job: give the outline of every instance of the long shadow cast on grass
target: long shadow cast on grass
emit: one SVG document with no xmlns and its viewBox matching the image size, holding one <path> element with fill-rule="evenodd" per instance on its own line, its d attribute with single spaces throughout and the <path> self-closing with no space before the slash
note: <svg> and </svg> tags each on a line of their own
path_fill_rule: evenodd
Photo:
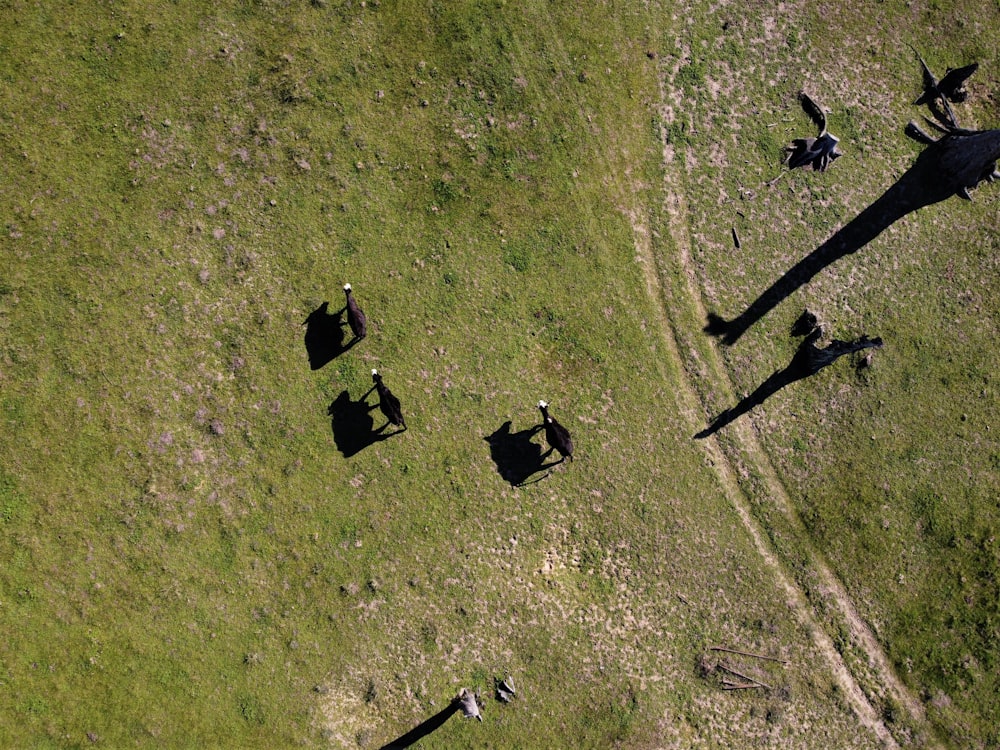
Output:
<svg viewBox="0 0 1000 750">
<path fill-rule="evenodd" d="M 370 412 L 378 406 L 368 406 L 365 400 L 368 394 L 357 401 L 352 401 L 347 390 L 343 390 L 329 406 L 327 412 L 331 419 L 331 425 L 336 446 L 346 459 L 375 443 L 388 439 L 402 431 L 384 432 L 388 424 L 374 430 L 374 420 Z"/>
<path fill-rule="evenodd" d="M 443 725 L 453 714 L 458 712 L 460 708 L 460 702 L 453 700 L 448 706 L 410 731 L 382 747 L 381 750 L 400 750 L 411 746 Z"/>
<path fill-rule="evenodd" d="M 358 340 L 354 339 L 345 345 L 344 318 L 346 307 L 331 315 L 328 311 L 329 302 L 323 302 L 316 310 L 312 311 L 303 323 L 306 327 L 305 336 L 305 345 L 312 370 L 320 369 L 338 356 L 351 348 Z"/>
<path fill-rule="evenodd" d="M 825 242 L 797 263 L 735 318 L 726 320 L 714 313 L 709 314 L 705 332 L 720 337 L 723 343 L 732 345 L 753 325 L 784 300 L 828 266 L 845 256 L 861 249 L 896 221 L 914 211 L 957 195 L 968 197 L 968 189 L 990 178 L 1000 154 L 1000 130 L 984 131 L 962 131 L 946 135 L 930 145 L 920 154 L 911 168 L 879 198 Z"/>
<path fill-rule="evenodd" d="M 812 375 L 830 365 L 842 356 L 868 348 L 877 348 L 882 346 L 882 339 L 877 337 L 873 339 L 864 336 L 854 341 L 847 342 L 834 339 L 825 349 L 817 347 L 816 342 L 822 334 L 822 329 L 817 327 L 803 340 L 788 366 L 773 373 L 753 392 L 744 398 L 734 407 L 723 412 L 707 427 L 695 435 L 696 440 L 708 437 L 760 404 L 783 387 Z"/>
<path fill-rule="evenodd" d="M 521 486 L 539 481 L 547 477 L 548 473 L 528 481 L 533 475 L 547 470 L 561 462 L 562 460 L 544 463 L 544 457 L 552 452 L 544 453 L 541 446 L 530 439 L 543 429 L 543 424 L 514 433 L 510 432 L 512 421 L 508 420 L 492 434 L 483 438 L 489 444 L 491 456 L 501 477 L 515 487 Z"/>
</svg>

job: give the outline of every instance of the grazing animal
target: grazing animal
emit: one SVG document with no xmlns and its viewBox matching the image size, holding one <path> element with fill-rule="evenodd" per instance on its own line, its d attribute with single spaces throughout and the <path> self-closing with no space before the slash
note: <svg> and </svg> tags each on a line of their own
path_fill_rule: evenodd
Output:
<svg viewBox="0 0 1000 750">
<path fill-rule="evenodd" d="M 548 413 L 548 403 L 541 399 L 537 404 L 541 412 L 547 441 L 550 446 L 550 453 L 553 449 L 558 451 L 563 459 L 568 458 L 572 460 L 574 451 L 573 444 L 569 431 Z"/>
<path fill-rule="evenodd" d="M 344 290 L 346 297 L 346 303 L 348 322 L 351 329 L 356 339 L 363 339 L 367 333 L 367 324 L 365 315 L 353 296 L 351 283 L 344 284 Z"/>
<path fill-rule="evenodd" d="M 827 131 L 826 118 L 822 109 L 803 91 L 799 96 L 800 101 L 804 111 L 818 128 L 818 134 L 815 138 L 811 137 L 795 139 L 790 146 L 786 147 L 787 155 L 786 162 L 791 170 L 801 166 L 808 166 L 817 171 L 824 171 L 832 161 L 842 155 L 838 147 L 839 139 Z"/>
<path fill-rule="evenodd" d="M 403 430 L 407 429 L 404 418 L 402 414 L 400 400 L 383 384 L 382 377 L 375 368 L 372 371 L 372 378 L 374 382 L 374 389 L 377 390 L 379 397 L 379 408 L 388 421 L 387 424 L 391 424 L 395 426 L 401 426 Z"/>
<path fill-rule="evenodd" d="M 968 136 L 973 137 L 979 136 L 983 133 L 961 127 L 948 101 L 961 102 L 967 97 L 967 92 L 961 88 L 964 82 L 978 67 L 977 62 L 956 70 L 950 69 L 942 81 L 938 82 L 918 53 L 924 74 L 924 93 L 914 103 L 926 103 L 934 119 L 924 116 L 925 122 L 943 136 L 936 139 L 910 120 L 903 132 L 915 141 L 924 145 L 949 145 L 958 142 L 958 137 Z M 993 182 L 1000 179 L 1000 172 L 997 168 L 998 159 L 991 154 L 979 160 L 979 173 L 970 181 L 967 176 L 955 192 L 960 198 L 971 200 L 970 190 L 982 182 Z M 991 141 L 986 151 L 996 139 L 992 137 L 975 139 Z M 988 131 L 994 134 L 998 131 Z"/>
<path fill-rule="evenodd" d="M 952 196 L 971 200 L 970 190 L 985 182 L 1000 181 L 1000 128 L 980 131 L 963 128 L 939 106 L 929 101 L 931 112 L 938 122 L 926 121 L 943 136 L 935 139 L 913 122 L 906 126 L 906 134 L 925 146 L 909 169 L 878 198 L 813 251 L 801 259 L 735 317 L 728 320 L 713 312 L 709 313 L 704 330 L 711 335 L 721 337 L 725 344 L 732 345 L 751 327 L 796 291 L 833 263 L 860 250 L 898 220 L 917 210 L 946 200 Z"/>
<path fill-rule="evenodd" d="M 454 700 L 454 703 L 461 709 L 464 718 L 474 718 L 481 722 L 483 721 L 480 711 L 478 696 L 470 690 L 466 688 L 462 688 Z"/>
<path fill-rule="evenodd" d="M 964 199 L 971 200 L 970 188 L 975 187 L 982 182 L 993 182 L 1000 179 L 1000 172 L 997 168 L 997 159 L 986 160 L 981 166 L 980 172 L 973 184 L 960 186 L 956 191 L 956 195 Z M 943 138 L 934 138 L 912 121 L 909 121 L 904 130 L 905 134 L 919 143 L 926 145 L 935 145 Z M 953 136 L 963 136 L 976 135 L 975 131 L 971 131 L 960 127 L 956 124 L 952 126 L 943 126 L 935 121 L 925 117 L 926 121 L 938 131 L 944 133 L 944 137 Z"/>
<path fill-rule="evenodd" d="M 516 691 L 512 677 L 508 676 L 505 679 L 497 682 L 497 687 L 496 691 L 498 700 L 504 703 L 509 703 L 512 699 L 516 697 Z"/>
</svg>

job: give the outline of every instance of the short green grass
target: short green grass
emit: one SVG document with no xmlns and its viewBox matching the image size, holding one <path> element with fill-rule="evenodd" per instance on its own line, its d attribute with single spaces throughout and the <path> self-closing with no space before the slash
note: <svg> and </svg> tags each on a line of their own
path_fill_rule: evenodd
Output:
<svg viewBox="0 0 1000 750">
<path fill-rule="evenodd" d="M 756 40 L 773 27 L 764 8 L 742 15 L 657 3 L 312 2 L 48 4 L 11 2 L 0 10 L 0 554 L 0 744 L 7 746 L 380 746 L 432 715 L 463 685 L 487 697 L 483 725 L 452 719 L 422 745 L 554 747 L 871 746 L 734 515 L 677 396 L 683 374 L 666 350 L 635 247 L 641 229 L 656 229 L 663 201 L 660 76 L 687 97 L 667 135 L 686 168 L 694 262 L 708 302 L 732 311 L 897 175 L 916 151 L 898 138 L 912 77 L 884 68 L 872 88 L 894 92 L 890 114 L 857 93 L 860 62 L 821 97 L 849 153 L 824 176 L 787 175 L 772 194 L 755 186 L 776 174 L 784 137 L 805 124 L 793 96 L 816 64 L 885 48 L 852 16 L 821 44 L 822 20 L 795 6 L 778 19 L 782 40 L 761 57 Z M 816 543 L 831 559 L 938 728 L 958 745 L 992 742 L 994 694 L 997 447 L 991 437 L 992 247 L 988 228 L 955 238 L 954 224 L 990 227 L 989 187 L 973 207 L 949 203 L 917 216 L 868 248 L 857 278 L 842 264 L 802 295 L 841 331 L 881 333 L 889 344 L 859 381 L 846 368 L 778 395 L 754 417 Z M 529 487 L 513 489 L 499 477 L 484 439 L 510 418 L 514 431 L 536 425 L 540 397 L 574 430 L 578 457 Z M 326 408 L 345 390 L 355 401 L 368 390 L 373 366 L 402 399 L 410 430 L 346 458 L 337 449 Z M 338 308 L 349 280 L 369 315 L 369 337 L 318 371 L 309 370 L 302 321 L 325 299 Z M 758 667 L 778 689 L 767 695 L 724 693 L 698 673 L 698 659 L 712 643 L 782 654 L 791 665 Z M 792 300 L 726 355 L 736 387 L 749 389 L 788 358 Z M 936 68 L 980 55 L 979 93 L 997 81 L 986 17 L 968 32 L 912 39 Z M 491 700 L 492 679 L 512 673 L 522 695 L 508 707 Z M 884 3 L 885 28 L 926 22 L 915 9 Z M 735 223 L 755 261 L 746 264 L 724 245 Z M 959 246 L 922 260 L 900 248 L 939 245 L 944 234 Z M 760 192 L 737 217 L 718 222 L 744 187 Z M 916 71 L 909 49 L 892 50 L 898 69 Z M 670 257 L 666 232 L 657 232 L 655 249 Z"/>
</svg>

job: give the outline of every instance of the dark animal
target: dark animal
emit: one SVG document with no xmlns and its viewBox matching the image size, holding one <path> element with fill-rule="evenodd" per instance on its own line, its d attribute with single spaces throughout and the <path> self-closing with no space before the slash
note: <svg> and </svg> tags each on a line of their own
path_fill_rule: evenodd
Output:
<svg viewBox="0 0 1000 750">
<path fill-rule="evenodd" d="M 344 284 L 344 290 L 346 297 L 346 303 L 348 322 L 351 329 L 356 339 L 363 339 L 367 333 L 367 324 L 365 315 L 353 296 L 351 283 Z"/>
<path fill-rule="evenodd" d="M 831 364 L 844 355 L 872 348 L 881 348 L 883 344 L 881 337 L 870 338 L 865 335 L 853 341 L 832 340 L 828 346 L 821 348 L 816 346 L 816 341 L 822 336 L 823 330 L 821 326 L 817 326 L 806 338 L 800 346 L 787 369 L 788 374 L 795 379 L 799 379 L 813 375 Z"/>
<path fill-rule="evenodd" d="M 407 429 L 402 413 L 400 401 L 384 384 L 381 376 L 376 369 L 372 369 L 372 378 L 374 382 L 374 390 L 378 391 L 379 399 L 379 408 L 388 421 L 387 425 L 401 426 L 403 430 Z"/>
<path fill-rule="evenodd" d="M 474 718 L 481 722 L 483 721 L 480 711 L 478 697 L 470 690 L 463 687 L 454 700 L 461 710 L 464 718 Z"/>
<path fill-rule="evenodd" d="M 785 160 L 790 170 L 801 166 L 810 167 L 817 171 L 825 171 L 829 164 L 842 154 L 838 148 L 839 139 L 827 131 L 826 117 L 822 109 L 803 91 L 799 96 L 800 102 L 805 112 L 818 128 L 818 136 L 795 139 L 790 146 L 786 147 L 788 154 Z"/>
<path fill-rule="evenodd" d="M 962 132 L 971 133 L 960 128 L 949 102 L 961 103 L 968 98 L 968 92 L 964 86 L 965 82 L 978 68 L 978 62 L 956 69 L 949 68 L 944 78 L 938 81 L 920 55 L 914 49 L 922 68 L 923 90 L 920 96 L 914 101 L 915 105 L 926 104 L 934 116 L 944 127 L 926 117 L 927 122 L 939 131 L 946 133 Z M 918 141 L 926 145 L 933 140 L 911 123 L 907 127 L 906 134 Z"/>
<path fill-rule="evenodd" d="M 925 117 L 926 122 L 939 132 L 945 135 L 941 138 L 935 138 L 922 129 L 912 121 L 908 122 L 903 131 L 906 135 L 919 143 L 926 145 L 935 145 L 951 136 L 965 136 L 976 135 L 976 131 L 971 131 L 960 127 L 954 121 L 950 124 L 941 124 Z M 955 192 L 958 197 L 968 200 L 972 199 L 970 189 L 983 182 L 993 182 L 1000 178 L 1000 173 L 997 169 L 997 158 L 990 159 L 986 158 L 981 166 L 978 176 L 967 184 L 959 185 Z M 936 110 L 932 106 L 932 112 L 941 119 L 940 111 Z M 942 121 L 947 123 L 947 115 Z"/>
<path fill-rule="evenodd" d="M 568 457 L 571 461 L 574 449 L 569 431 L 548 413 L 548 403 L 540 399 L 538 406 L 541 412 L 547 441 L 550 446 L 550 454 L 553 449 L 559 452 L 563 460 Z"/>
<path fill-rule="evenodd" d="M 924 95 L 916 101 L 926 102 L 934 119 L 924 116 L 924 121 L 943 137 L 934 138 L 912 121 L 908 122 L 903 131 L 907 136 L 924 145 L 935 145 L 955 137 L 978 136 L 981 132 L 966 129 L 960 126 L 954 113 L 948 104 L 948 98 L 942 89 L 935 95 L 928 97 L 926 89 Z M 970 190 L 982 182 L 993 182 L 1000 178 L 1000 173 L 997 169 L 997 157 L 987 158 L 980 165 L 979 173 L 974 180 L 967 180 L 956 189 L 955 194 L 963 199 L 971 200 Z M 934 78 L 921 58 L 921 63 L 924 68 L 925 88 L 935 84 L 940 90 L 942 85 L 934 83 Z M 963 71 L 972 68 L 973 73 L 978 64 L 959 69 Z"/>
</svg>

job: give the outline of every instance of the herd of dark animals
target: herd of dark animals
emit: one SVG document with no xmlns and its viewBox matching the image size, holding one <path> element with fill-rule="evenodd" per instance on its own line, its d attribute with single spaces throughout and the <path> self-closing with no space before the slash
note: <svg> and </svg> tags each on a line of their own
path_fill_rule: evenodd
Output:
<svg viewBox="0 0 1000 750">
<path fill-rule="evenodd" d="M 951 104 L 965 101 L 969 95 L 964 84 L 978 68 L 977 62 L 949 71 L 940 81 L 918 55 L 923 74 L 923 91 L 913 104 L 926 104 L 932 116 L 923 119 L 940 137 L 933 137 L 911 120 L 904 129 L 905 135 L 926 146 L 909 170 L 881 196 L 815 250 L 794 265 L 735 318 L 726 320 L 714 313 L 709 314 L 705 331 L 731 346 L 754 324 L 830 264 L 862 248 L 897 220 L 914 211 L 956 195 L 971 200 L 970 190 L 982 183 L 1000 179 L 996 164 L 1000 156 L 1000 129 L 975 131 L 960 126 Z M 714 420 L 697 438 L 709 435 L 762 401 L 777 389 L 808 375 L 813 364 L 821 361 L 819 370 L 844 353 L 881 345 L 880 339 L 863 338 L 848 343 L 836 341 L 824 350 L 818 350 L 808 336 L 788 367 L 775 373 L 752 394 Z M 790 170 L 802 166 L 823 172 L 839 155 L 838 140 L 828 133 L 822 109 L 804 93 L 799 96 L 802 107 L 819 129 L 818 137 L 796 139 L 787 149 L 786 162 Z"/>
<path fill-rule="evenodd" d="M 904 129 L 906 135 L 927 147 L 908 171 L 876 201 L 788 271 L 737 317 L 728 321 L 711 312 L 705 330 L 730 345 L 763 316 L 833 262 L 860 249 L 905 214 L 955 195 L 971 200 L 970 187 L 1000 178 L 996 163 L 1000 155 L 1000 130 L 976 131 L 961 128 L 950 104 L 967 100 L 966 80 L 979 68 L 977 63 L 950 70 L 939 81 L 918 53 L 922 74 L 922 91 L 913 104 L 928 106 L 933 118 L 923 118 L 940 135 L 936 139 L 911 120 Z M 546 402 L 538 402 L 543 422 L 532 429 L 511 434 L 509 420 L 486 439 L 500 475 L 514 486 L 522 485 L 534 474 L 573 457 L 573 442 L 566 428 L 548 414 Z M 406 430 L 400 402 L 373 369 L 373 388 L 358 402 L 352 402 L 345 390 L 330 406 L 328 412 L 334 419 L 334 437 L 346 457 L 368 445 Z M 824 329 L 817 324 L 801 334 L 804 338 L 788 366 L 776 372 L 734 407 L 723 412 L 695 437 L 706 437 L 753 408 L 782 387 L 817 372 L 845 354 L 882 346 L 881 339 L 864 336 L 852 342 L 834 340 L 825 349 L 815 346 Z M 306 319 L 306 344 L 312 369 L 317 369 L 367 337 L 367 320 L 348 283 L 344 285 L 345 307 L 330 317 L 326 301 Z M 801 167 L 823 172 L 841 155 L 838 138 L 828 131 L 825 111 L 804 91 L 798 97 L 803 110 L 817 128 L 817 135 L 794 139 L 786 149 L 785 163 L 789 170 Z M 378 405 L 387 422 L 374 430 L 366 400 L 372 391 L 378 391 Z M 544 453 L 530 439 L 543 428 L 550 449 Z M 345 313 L 353 337 L 345 346 L 341 318 Z M 561 459 L 548 465 L 544 461 L 555 450 Z M 385 433 L 390 425 L 399 429 Z"/>
<path fill-rule="evenodd" d="M 387 387 L 377 369 L 371 372 L 373 387 L 355 403 L 345 389 L 328 407 L 328 415 L 333 418 L 332 424 L 335 442 L 345 457 L 350 457 L 371 444 L 389 438 L 407 429 L 399 398 Z M 573 457 L 573 443 L 569 431 L 548 413 L 548 403 L 539 400 L 538 405 L 542 415 L 542 423 L 515 435 L 509 433 L 510 421 L 485 440 L 491 442 L 491 453 L 501 475 L 515 486 L 522 485 L 532 474 L 547 469 Z M 344 284 L 345 306 L 332 316 L 329 312 L 329 302 L 324 302 L 306 318 L 305 342 L 312 369 L 319 369 L 340 354 L 348 350 L 367 336 L 367 318 L 354 295 L 352 285 Z M 531 442 L 531 438 L 544 428 L 549 450 L 542 454 L 541 447 Z M 376 429 L 369 412 L 378 406 L 387 423 Z M 345 346 L 342 317 L 345 313 L 353 337 Z M 560 460 L 545 464 L 544 460 L 554 451 L 559 452 Z M 366 401 L 373 391 L 379 396 L 376 406 L 369 406 Z M 391 432 L 385 432 L 390 426 L 398 428 Z"/>
<path fill-rule="evenodd" d="M 950 105 L 967 99 L 965 81 L 977 70 L 977 63 L 950 70 L 939 82 L 918 54 L 923 73 L 923 91 L 914 104 L 927 104 L 935 119 L 923 118 L 941 137 L 933 138 L 911 121 L 904 132 L 927 147 L 907 173 L 870 206 L 776 282 L 739 317 L 729 322 L 710 314 L 706 331 L 731 345 L 754 323 L 832 262 L 863 247 L 896 220 L 917 209 L 956 195 L 969 199 L 968 189 L 1000 177 L 995 165 L 1000 156 L 1000 130 L 972 131 L 960 127 Z M 827 347 L 817 347 L 824 328 L 808 309 L 797 319 L 790 332 L 793 337 L 804 337 L 788 366 L 777 371 L 734 407 L 723 412 L 695 438 L 705 438 L 754 408 L 784 386 L 813 375 L 845 355 L 883 346 L 881 338 L 864 336 L 850 342 L 833 339 Z M 573 458 L 573 443 L 569 431 L 549 414 L 546 401 L 538 401 L 543 423 L 512 434 L 510 419 L 486 439 L 501 477 L 515 486 L 522 486 L 535 473 Z M 372 443 L 407 430 L 399 400 L 383 382 L 381 374 L 372 369 L 373 387 L 356 403 L 345 389 L 330 406 L 335 440 L 346 457 Z M 312 368 L 317 369 L 367 336 L 367 320 L 348 284 L 344 284 L 345 308 L 330 317 L 326 301 L 306 319 L 306 345 Z M 798 100 L 819 131 L 816 136 L 796 139 L 788 146 L 785 162 L 790 170 L 803 167 L 822 172 L 841 155 L 838 138 L 829 133 L 823 109 L 803 92 Z M 443 724 L 453 714 L 461 710 L 465 717 L 481 719 L 477 697 L 464 688 L 446 708 L 382 749 L 408 747 Z M 378 392 L 378 407 L 388 421 L 376 431 L 366 400 L 373 390 Z M 353 339 L 344 346 L 341 318 L 345 311 Z M 531 438 L 543 429 L 549 448 L 545 453 Z M 514 695 L 513 686 L 505 683 L 498 693 L 506 703 Z M 558 461 L 543 463 L 554 451 L 560 454 Z M 400 428 L 388 435 L 384 432 L 390 425 Z"/>
</svg>

